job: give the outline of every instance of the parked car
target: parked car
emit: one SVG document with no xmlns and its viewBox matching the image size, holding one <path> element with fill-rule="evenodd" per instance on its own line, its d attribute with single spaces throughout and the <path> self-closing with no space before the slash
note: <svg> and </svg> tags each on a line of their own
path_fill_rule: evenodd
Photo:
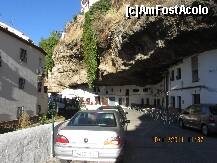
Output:
<svg viewBox="0 0 217 163">
<path fill-rule="evenodd" d="M 115 110 L 119 112 L 120 116 L 121 125 L 125 128 L 126 131 L 127 129 L 127 124 L 131 121 L 127 120 L 127 116 L 125 116 L 129 113 L 127 112 L 120 106 L 102 106 L 97 109 L 99 110 Z"/>
<path fill-rule="evenodd" d="M 111 162 L 120 161 L 123 157 L 123 149 L 125 142 L 125 133 L 123 128 L 120 123 L 120 116 L 117 111 L 111 110 L 106 111 L 96 110 L 95 111 L 91 110 L 83 110 L 85 111 L 80 111 L 76 113 L 68 123 L 66 127 L 62 129 L 58 132 L 54 149 L 56 157 L 60 159 L 67 160 L 93 161 L 98 161 Z"/>
<path fill-rule="evenodd" d="M 217 132 L 217 105 L 209 104 L 200 104 L 196 105 L 192 105 L 187 108 L 183 110 L 179 117 L 179 126 L 182 128 L 186 126 L 198 129 L 200 129 L 204 135 L 208 136 L 210 132 Z"/>
</svg>

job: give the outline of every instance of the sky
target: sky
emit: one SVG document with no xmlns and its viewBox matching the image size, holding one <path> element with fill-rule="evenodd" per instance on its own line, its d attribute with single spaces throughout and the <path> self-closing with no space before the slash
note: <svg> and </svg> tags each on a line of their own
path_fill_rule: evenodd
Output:
<svg viewBox="0 0 217 163">
<path fill-rule="evenodd" d="M 53 31 L 63 31 L 65 26 L 69 21 L 73 20 L 73 17 L 80 12 L 80 0 L 1 0 L 0 9 L 0 21 L 22 32 L 30 38 L 37 46 L 41 38 L 45 38 L 49 37 L 50 33 Z"/>
</svg>

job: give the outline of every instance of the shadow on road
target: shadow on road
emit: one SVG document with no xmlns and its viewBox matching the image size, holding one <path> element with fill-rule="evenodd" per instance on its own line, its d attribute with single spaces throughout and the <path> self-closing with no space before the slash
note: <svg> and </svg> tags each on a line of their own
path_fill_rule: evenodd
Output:
<svg viewBox="0 0 217 163">
<path fill-rule="evenodd" d="M 170 163 L 202 162 L 217 162 L 217 157 L 216 159 L 217 151 L 216 149 L 217 145 L 217 136 L 215 135 L 207 138 L 202 136 L 201 132 L 197 130 L 185 129 L 179 128 L 177 124 L 163 124 L 163 121 L 159 120 L 154 120 L 150 117 L 141 112 L 129 110 L 129 115 L 128 119 L 131 119 L 131 124 L 129 124 L 128 130 L 126 134 L 127 136 L 127 144 L 124 153 L 124 163 L 160 163 Z M 180 140 L 182 142 L 176 142 L 176 137 L 183 137 L 184 141 Z M 158 139 L 153 139 L 153 137 L 164 138 L 164 142 Z M 200 143 L 198 138 L 204 138 Z M 191 137 L 194 142 L 188 141 Z M 158 141 L 160 142 L 155 142 L 154 140 Z"/>
</svg>

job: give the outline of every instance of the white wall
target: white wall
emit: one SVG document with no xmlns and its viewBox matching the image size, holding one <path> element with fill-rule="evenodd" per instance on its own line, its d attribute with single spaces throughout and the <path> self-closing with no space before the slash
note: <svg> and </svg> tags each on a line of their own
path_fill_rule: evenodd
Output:
<svg viewBox="0 0 217 163">
<path fill-rule="evenodd" d="M 4 134 L 0 136 L 0 145 L 1 143 L 0 150 L 1 151 L 0 158 L 0 162 L 3 163 L 14 163 L 18 162 L 27 163 L 43 163 L 47 161 L 50 157 L 51 153 L 51 142 L 52 138 L 51 133 L 51 124 L 47 125 L 31 128 L 18 131 Z"/>
<path fill-rule="evenodd" d="M 119 105 L 119 98 L 122 98 L 122 105 L 125 106 L 126 106 L 126 98 L 129 97 L 129 106 L 131 106 L 131 104 L 142 104 L 142 99 L 144 99 L 144 104 L 146 104 L 146 100 L 147 98 L 149 99 L 149 103 L 150 105 L 154 105 L 154 99 L 160 99 L 160 100 L 162 104 L 162 100 L 165 94 L 164 89 L 164 81 L 162 81 L 157 84 L 153 85 L 148 85 L 144 87 L 133 85 L 115 86 L 99 86 L 100 92 L 98 92 L 98 93 L 101 98 L 101 102 L 103 97 L 115 97 L 115 105 Z M 126 96 L 126 90 L 129 89 L 129 96 Z M 143 90 L 144 88 L 148 88 L 148 92 L 144 92 Z M 133 89 L 137 89 L 140 91 L 138 92 L 134 92 Z M 111 104 L 109 100 L 108 99 L 108 104 Z M 108 94 L 106 94 L 106 89 L 108 92 Z M 113 88 L 113 92 L 112 90 Z"/>
<path fill-rule="evenodd" d="M 44 94 L 38 94 L 37 87 L 37 78 L 36 69 L 38 69 L 39 63 L 39 58 L 43 59 L 42 60 L 42 64 L 44 64 L 44 55 L 40 51 L 1 31 L 0 32 L 0 53 L 2 60 L 2 65 L 0 68 L 0 121 L 12 120 L 17 118 L 17 107 L 24 106 L 24 110 L 26 110 L 30 114 L 35 116 L 37 105 L 42 105 L 43 112 L 46 112 L 47 108 L 47 95 L 43 93 Z M 27 49 L 27 63 L 20 62 L 20 48 Z M 20 77 L 25 78 L 25 87 L 23 90 L 19 88 L 18 82 Z M 37 97 L 40 96 L 40 98 Z M 44 99 L 42 100 L 39 99 Z"/>
<path fill-rule="evenodd" d="M 176 76 L 176 70 L 179 66 L 181 69 L 181 79 L 172 81 L 169 80 L 169 96 L 176 96 L 174 97 L 181 96 L 182 98 L 182 109 L 186 108 L 188 106 L 193 104 L 193 99 L 192 94 L 200 94 L 200 99 L 201 103 L 217 103 L 217 83 L 216 85 L 217 77 L 217 50 L 210 50 L 212 51 L 208 51 L 195 55 L 198 55 L 198 71 L 199 81 L 197 82 L 192 82 L 191 57 L 186 58 L 181 62 L 169 68 L 169 73 L 173 70 L 175 71 L 175 75 L 173 76 Z M 196 88 L 192 88 L 184 89 L 182 88 L 192 87 L 196 87 L 194 86 L 199 86 Z M 198 87 L 201 86 L 201 88 Z M 176 89 L 178 90 L 173 90 Z M 177 103 L 177 98 L 176 101 Z"/>
<path fill-rule="evenodd" d="M 35 127 L 20 130 L 8 133 L 2 134 L 0 136 L 0 162 L 3 163 L 44 163 L 49 160 L 51 159 L 52 139 L 52 126 L 51 124 L 48 124 Z M 66 125 L 66 123 L 62 123 L 58 122 L 59 123 L 55 123 L 55 128 L 54 132 L 56 136 L 58 131 Z"/>
</svg>

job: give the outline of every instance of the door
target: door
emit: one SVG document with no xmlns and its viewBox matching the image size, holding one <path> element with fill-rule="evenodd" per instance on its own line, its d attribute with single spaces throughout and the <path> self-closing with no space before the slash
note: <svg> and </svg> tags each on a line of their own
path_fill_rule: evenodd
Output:
<svg viewBox="0 0 217 163">
<path fill-rule="evenodd" d="M 129 105 L 129 97 L 126 97 L 126 107 L 130 106 Z"/>
<path fill-rule="evenodd" d="M 122 105 L 122 98 L 119 98 L 119 105 Z"/>
</svg>

